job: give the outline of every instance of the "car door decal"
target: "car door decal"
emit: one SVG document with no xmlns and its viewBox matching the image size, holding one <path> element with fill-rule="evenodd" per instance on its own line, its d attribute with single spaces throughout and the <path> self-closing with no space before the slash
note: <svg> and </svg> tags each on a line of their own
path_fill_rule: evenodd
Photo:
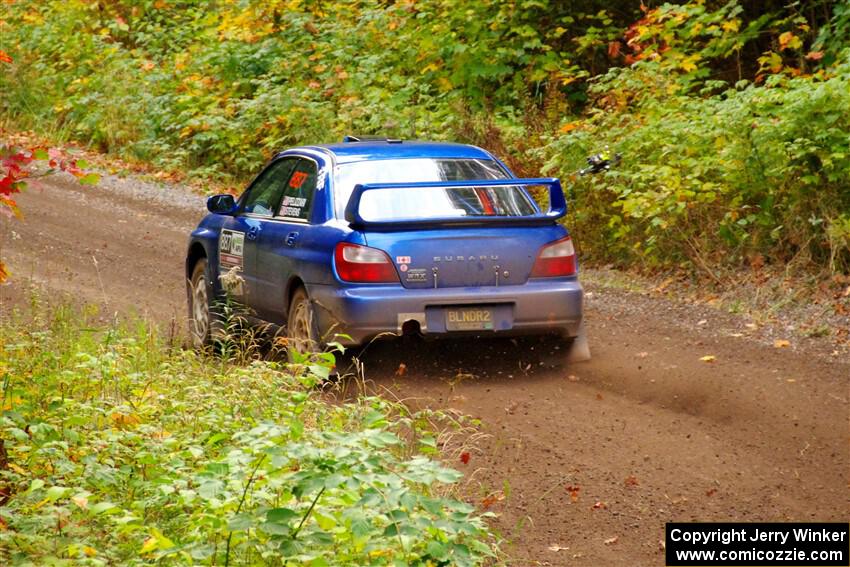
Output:
<svg viewBox="0 0 850 567">
<path fill-rule="evenodd" d="M 244 245 L 245 234 L 242 232 L 225 229 L 222 230 L 219 242 L 219 261 L 221 272 L 229 271 L 234 268 L 238 268 L 239 272 L 243 269 Z"/>
<path fill-rule="evenodd" d="M 280 207 L 279 215 L 287 217 L 300 218 L 302 209 L 307 203 L 307 199 L 302 197 L 297 197 L 285 196 Z"/>
</svg>

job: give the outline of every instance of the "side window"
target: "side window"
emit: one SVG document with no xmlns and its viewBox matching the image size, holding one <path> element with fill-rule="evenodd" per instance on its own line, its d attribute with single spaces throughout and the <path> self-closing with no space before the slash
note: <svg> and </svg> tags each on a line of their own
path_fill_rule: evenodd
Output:
<svg viewBox="0 0 850 567">
<path fill-rule="evenodd" d="M 244 201 L 243 213 L 267 216 L 272 216 L 274 209 L 279 201 L 285 184 L 289 178 L 298 160 L 294 158 L 283 158 L 271 164 L 267 168 L 253 184 L 249 189 Z"/>
<path fill-rule="evenodd" d="M 297 164 L 287 182 L 283 193 L 283 197 L 278 212 L 278 216 L 301 219 L 309 221 L 311 217 L 318 173 L 316 164 L 310 160 L 300 159 Z"/>
</svg>

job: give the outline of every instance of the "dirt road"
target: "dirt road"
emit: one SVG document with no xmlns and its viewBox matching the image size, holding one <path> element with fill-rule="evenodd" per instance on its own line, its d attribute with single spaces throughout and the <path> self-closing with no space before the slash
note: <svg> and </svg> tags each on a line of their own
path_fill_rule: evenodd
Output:
<svg viewBox="0 0 850 567">
<path fill-rule="evenodd" d="M 494 524 L 516 564 L 609 566 L 662 565 L 665 521 L 848 520 L 848 451 L 848 393 L 850 360 L 811 354 L 819 349 L 798 343 L 781 350 L 752 339 L 743 319 L 654 297 L 598 286 L 589 280 L 588 324 L 594 360 L 568 369 L 560 365 L 551 344 L 495 340 L 373 345 L 363 355 L 367 376 L 378 389 L 414 405 L 456 409 L 481 420 L 483 434 L 466 465 L 453 455 L 454 466 L 467 473 L 466 497 L 498 514 Z M 203 200 L 178 187 L 162 188 L 136 181 L 105 178 L 99 187 L 83 188 L 55 176 L 19 198 L 26 222 L 3 221 L 0 248 L 17 283 L 0 287 L 0 307 L 4 312 L 27 298 L 21 282 L 29 279 L 52 290 L 106 306 L 105 313 L 135 311 L 165 323 L 184 316 L 183 256 L 188 232 L 204 213 Z M 403 378 L 395 375 L 401 363 L 407 370 Z M 699 360 L 711 354 L 713 363 Z"/>
</svg>

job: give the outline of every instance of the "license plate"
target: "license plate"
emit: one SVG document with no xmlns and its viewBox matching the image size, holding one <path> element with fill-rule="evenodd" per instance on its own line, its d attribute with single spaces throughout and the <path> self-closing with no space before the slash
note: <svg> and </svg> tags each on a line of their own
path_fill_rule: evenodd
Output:
<svg viewBox="0 0 850 567">
<path fill-rule="evenodd" d="M 494 330 L 494 314 L 492 309 L 488 308 L 453 308 L 445 310 L 446 331 Z"/>
</svg>

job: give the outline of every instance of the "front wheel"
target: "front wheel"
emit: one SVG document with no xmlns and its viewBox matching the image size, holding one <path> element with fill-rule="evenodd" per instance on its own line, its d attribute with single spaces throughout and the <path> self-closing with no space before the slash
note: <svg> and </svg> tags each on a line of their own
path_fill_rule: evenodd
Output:
<svg viewBox="0 0 850 567">
<path fill-rule="evenodd" d="M 209 282 L 207 272 L 207 260 L 202 258 L 195 264 L 190 281 L 189 305 L 190 319 L 189 324 L 192 343 L 195 348 L 202 348 L 211 344 L 212 328 L 211 322 L 212 320 L 209 297 Z"/>
</svg>

